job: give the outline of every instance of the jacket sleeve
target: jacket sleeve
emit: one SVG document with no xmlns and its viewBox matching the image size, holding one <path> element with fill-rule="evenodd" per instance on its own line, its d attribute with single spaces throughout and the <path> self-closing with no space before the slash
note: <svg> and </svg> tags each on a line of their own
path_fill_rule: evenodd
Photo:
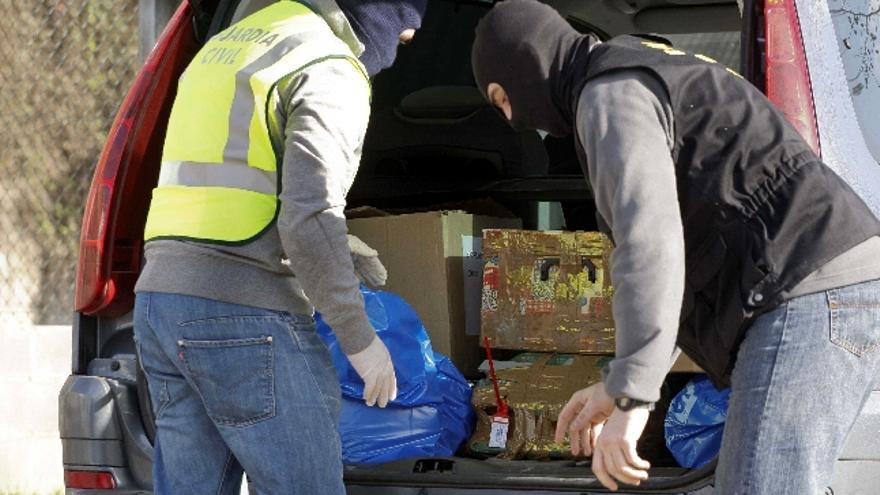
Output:
<svg viewBox="0 0 880 495">
<path fill-rule="evenodd" d="M 673 122 L 668 98 L 659 83 L 644 71 L 630 70 L 602 76 L 586 84 L 579 100 L 576 128 L 588 160 L 588 174 L 595 196 L 597 209 L 612 230 L 616 245 L 612 255 L 611 279 L 615 288 L 613 307 L 616 329 L 616 357 L 609 364 L 604 373 L 604 383 L 609 395 L 653 402 L 659 400 L 661 386 L 673 358 L 684 288 L 684 241 L 671 150 Z"/>
<path fill-rule="evenodd" d="M 305 294 L 333 329 L 344 352 L 348 354 L 359 352 L 368 346 L 375 334 L 366 316 L 346 237 L 347 229 L 344 214 L 347 193 L 354 179 L 359 164 L 362 144 L 369 117 L 369 86 L 364 78 L 348 60 L 330 59 L 309 67 L 294 78 L 284 90 L 281 104 L 286 121 L 284 125 L 284 143 L 278 228 L 284 250 L 290 261 L 290 265 Z"/>
</svg>

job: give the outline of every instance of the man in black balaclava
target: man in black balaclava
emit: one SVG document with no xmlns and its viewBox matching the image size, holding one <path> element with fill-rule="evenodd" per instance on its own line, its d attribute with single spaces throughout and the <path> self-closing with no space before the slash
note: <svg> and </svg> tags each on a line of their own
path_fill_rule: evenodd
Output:
<svg viewBox="0 0 880 495">
<path fill-rule="evenodd" d="M 559 416 L 557 442 L 569 437 L 573 454 L 591 455 L 595 476 L 610 489 L 647 480 L 649 463 L 640 458 L 635 448 L 678 347 L 702 367 L 717 386 L 732 386 L 730 406 L 715 479 L 716 494 L 815 494 L 829 484 L 833 465 L 880 369 L 880 222 L 848 185 L 822 163 L 781 113 L 746 80 L 711 59 L 675 49 L 656 37 L 621 36 L 599 44 L 593 35 L 578 34 L 552 8 L 532 0 L 508 0 L 497 5 L 479 24 L 472 54 L 474 75 L 479 88 L 516 128 L 542 129 L 559 136 L 573 133 L 582 168 L 594 194 L 597 212 L 616 244 L 610 269 L 615 291 L 616 356 L 603 371 L 603 382 L 576 392 Z"/>
<path fill-rule="evenodd" d="M 371 76 L 391 66 L 396 57 L 398 42 L 405 43 L 411 39 L 415 30 L 419 28 L 427 5 L 427 0 L 337 0 L 338 5 L 351 24 L 358 38 L 364 44 L 365 50 L 359 57 Z"/>
</svg>

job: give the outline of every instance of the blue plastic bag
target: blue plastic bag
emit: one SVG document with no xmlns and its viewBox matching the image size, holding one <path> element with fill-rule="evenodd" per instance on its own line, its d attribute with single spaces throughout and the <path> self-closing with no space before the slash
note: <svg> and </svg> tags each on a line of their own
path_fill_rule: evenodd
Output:
<svg viewBox="0 0 880 495">
<path fill-rule="evenodd" d="M 364 384 L 345 356 L 329 326 L 318 316 L 318 333 L 330 351 L 340 384 L 343 396 L 340 426 L 344 462 L 350 464 L 366 464 L 381 463 L 416 457 L 451 456 L 466 439 L 472 434 L 475 418 L 470 402 L 471 390 L 468 383 L 447 357 L 433 351 L 426 331 L 414 310 L 400 296 L 380 291 L 373 291 L 363 286 L 361 290 L 370 322 L 391 354 L 398 383 L 398 397 L 385 408 L 367 407 L 362 399 Z"/>
<path fill-rule="evenodd" d="M 671 401 L 664 423 L 666 444 L 673 456 L 681 466 L 691 468 L 701 467 L 713 459 L 720 450 L 722 436 L 728 408 L 730 389 L 717 390 L 706 375 L 699 375 L 691 380 Z"/>
</svg>

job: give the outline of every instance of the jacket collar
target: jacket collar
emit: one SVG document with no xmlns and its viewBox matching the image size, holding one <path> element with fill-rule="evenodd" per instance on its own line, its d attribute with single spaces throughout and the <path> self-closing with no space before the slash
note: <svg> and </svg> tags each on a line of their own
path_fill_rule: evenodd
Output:
<svg viewBox="0 0 880 495">
<path fill-rule="evenodd" d="M 316 13 L 322 17 L 329 26 L 334 34 L 345 43 L 357 58 L 364 52 L 364 45 L 358 40 L 353 29 L 345 15 L 339 8 L 335 0 L 297 0 L 312 8 Z M 242 0 L 237 8 L 233 17 L 233 23 L 237 22 L 243 18 L 280 0 Z"/>
</svg>

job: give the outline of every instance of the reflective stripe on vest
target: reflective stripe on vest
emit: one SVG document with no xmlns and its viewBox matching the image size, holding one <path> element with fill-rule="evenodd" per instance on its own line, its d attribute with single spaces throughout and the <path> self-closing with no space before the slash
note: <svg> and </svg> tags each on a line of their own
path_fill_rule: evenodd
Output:
<svg viewBox="0 0 880 495">
<path fill-rule="evenodd" d="M 324 20 L 304 5 L 291 1 L 280 1 L 259 11 L 212 37 L 196 55 L 181 77 L 168 125 L 158 186 L 154 189 L 144 239 L 173 238 L 225 243 L 247 242 L 259 235 L 272 224 L 277 214 L 279 185 L 277 170 L 280 160 L 273 147 L 268 125 L 272 91 L 282 79 L 314 63 L 330 58 L 341 58 L 350 61 L 368 81 L 365 70 L 344 42 L 334 35 Z"/>
</svg>

